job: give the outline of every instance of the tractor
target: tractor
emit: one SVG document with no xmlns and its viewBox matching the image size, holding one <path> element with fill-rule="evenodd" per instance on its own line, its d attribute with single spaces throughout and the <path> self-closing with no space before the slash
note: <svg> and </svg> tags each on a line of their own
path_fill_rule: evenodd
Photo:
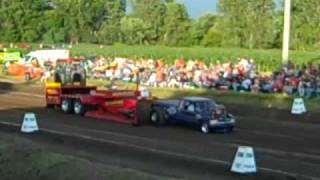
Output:
<svg viewBox="0 0 320 180">
<path fill-rule="evenodd" d="M 81 60 L 79 59 L 62 59 L 64 60 L 59 60 L 57 61 L 55 70 L 54 75 L 54 82 L 60 83 L 62 86 L 65 85 L 71 84 L 73 85 L 77 83 L 78 84 L 81 86 L 86 86 L 86 73 L 85 69 L 81 64 Z"/>
</svg>

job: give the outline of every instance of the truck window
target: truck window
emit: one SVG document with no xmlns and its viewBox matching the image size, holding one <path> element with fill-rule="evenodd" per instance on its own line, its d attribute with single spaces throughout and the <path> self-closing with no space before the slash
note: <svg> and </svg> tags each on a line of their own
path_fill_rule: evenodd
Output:
<svg viewBox="0 0 320 180">
<path fill-rule="evenodd" d="M 31 56 L 25 56 L 24 61 L 24 63 L 29 63 L 31 59 Z"/>
<path fill-rule="evenodd" d="M 190 103 L 187 108 L 187 111 L 190 112 L 195 112 L 195 105 L 192 103 Z"/>
<path fill-rule="evenodd" d="M 190 101 L 182 100 L 181 99 L 180 105 L 180 109 L 186 111 L 188 111 L 188 108 L 191 103 Z"/>
<path fill-rule="evenodd" d="M 212 110 L 212 108 L 215 108 L 215 103 L 211 101 L 199 101 L 201 102 L 196 102 L 195 107 L 196 112 L 207 111 L 207 112 Z"/>
</svg>

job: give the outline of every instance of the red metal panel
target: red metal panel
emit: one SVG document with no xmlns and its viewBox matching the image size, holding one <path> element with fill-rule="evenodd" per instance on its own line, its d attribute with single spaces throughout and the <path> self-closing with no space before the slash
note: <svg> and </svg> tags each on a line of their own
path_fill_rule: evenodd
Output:
<svg viewBox="0 0 320 180">
<path fill-rule="evenodd" d="M 137 124 L 136 118 L 135 117 L 131 118 L 129 118 L 125 116 L 118 114 L 113 114 L 108 112 L 100 111 L 90 111 L 85 114 L 86 117 L 89 117 L 102 120 L 116 122 L 116 123 L 131 124 Z"/>
</svg>

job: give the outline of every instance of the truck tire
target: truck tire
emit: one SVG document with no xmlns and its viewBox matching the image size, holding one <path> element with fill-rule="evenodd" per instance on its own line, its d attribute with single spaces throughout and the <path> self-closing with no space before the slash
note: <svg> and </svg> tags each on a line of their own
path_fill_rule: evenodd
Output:
<svg viewBox="0 0 320 180">
<path fill-rule="evenodd" d="M 28 82 L 31 80 L 31 76 L 30 73 L 26 73 L 24 79 L 25 77 L 25 81 Z"/>
<path fill-rule="evenodd" d="M 203 122 L 200 127 L 201 132 L 205 134 L 208 134 L 210 131 L 209 125 L 207 123 Z"/>
<path fill-rule="evenodd" d="M 150 119 L 151 109 L 152 101 L 148 100 L 139 100 L 136 106 L 136 114 L 138 118 L 138 123 L 141 125 L 150 124 Z"/>
<path fill-rule="evenodd" d="M 153 109 L 150 114 L 150 120 L 153 125 L 157 126 L 166 124 L 166 121 L 164 117 L 163 112 L 159 109 Z"/>
<path fill-rule="evenodd" d="M 79 83 L 81 87 L 82 86 L 86 86 L 86 78 L 85 74 L 81 73 L 76 73 L 72 75 L 72 83 Z"/>
<path fill-rule="evenodd" d="M 71 99 L 63 99 L 61 104 L 61 108 L 63 112 L 68 113 L 72 113 L 73 107 L 73 103 Z"/>
<path fill-rule="evenodd" d="M 86 78 L 84 77 L 82 77 L 80 82 L 80 86 L 86 86 Z"/>
<path fill-rule="evenodd" d="M 54 82 L 59 83 L 61 83 L 61 79 L 59 74 L 57 73 L 55 73 L 54 76 Z"/>
<path fill-rule="evenodd" d="M 9 75 L 8 70 L 4 64 L 2 68 L 2 73 L 5 75 Z"/>
<path fill-rule="evenodd" d="M 76 100 L 73 104 L 73 110 L 76 115 L 82 115 L 80 116 L 84 115 L 86 110 L 85 107 L 80 100 Z"/>
</svg>

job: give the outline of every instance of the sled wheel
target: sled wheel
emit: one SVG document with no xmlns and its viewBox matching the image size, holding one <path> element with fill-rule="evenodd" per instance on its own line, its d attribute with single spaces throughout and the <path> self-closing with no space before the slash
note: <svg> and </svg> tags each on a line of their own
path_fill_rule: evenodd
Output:
<svg viewBox="0 0 320 180">
<path fill-rule="evenodd" d="M 72 100 L 70 99 L 63 99 L 62 101 L 61 108 L 63 112 L 67 113 L 71 113 L 73 109 L 72 106 L 73 108 L 72 104 Z"/>
<path fill-rule="evenodd" d="M 76 100 L 78 101 L 75 101 L 73 106 L 73 110 L 76 115 L 84 115 L 85 111 L 85 107 L 84 106 L 80 100 Z"/>
</svg>

